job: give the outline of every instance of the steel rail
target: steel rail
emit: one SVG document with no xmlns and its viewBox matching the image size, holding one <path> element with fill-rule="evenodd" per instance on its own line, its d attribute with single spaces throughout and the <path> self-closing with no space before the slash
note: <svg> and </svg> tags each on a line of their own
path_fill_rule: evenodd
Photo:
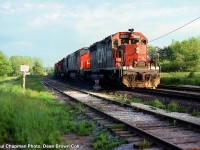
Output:
<svg viewBox="0 0 200 150">
<path fill-rule="evenodd" d="M 146 89 L 135 89 L 135 91 L 140 92 L 144 92 L 150 94 L 154 94 L 168 97 L 173 98 L 178 98 L 178 99 L 180 98 L 185 100 L 186 99 L 191 100 L 189 101 L 193 101 L 200 102 L 200 94 L 189 93 L 183 92 L 174 91 L 170 90 L 166 90 L 160 89 L 159 88 L 154 90 L 150 89 L 152 90 Z"/>
<path fill-rule="evenodd" d="M 196 92 L 200 92 L 200 86 L 183 86 L 169 85 L 165 85 L 161 84 L 157 86 L 159 87 L 157 88 L 171 89 L 172 89 L 180 91 L 185 91 Z"/>
</svg>

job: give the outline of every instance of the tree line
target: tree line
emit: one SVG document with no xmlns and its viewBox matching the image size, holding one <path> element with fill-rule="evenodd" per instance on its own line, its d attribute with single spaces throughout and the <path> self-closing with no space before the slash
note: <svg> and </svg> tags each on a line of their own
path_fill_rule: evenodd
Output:
<svg viewBox="0 0 200 150">
<path fill-rule="evenodd" d="M 163 72 L 185 72 L 185 71 L 193 73 L 200 70 L 200 37 L 194 37 L 181 41 L 172 40 L 171 44 L 162 48 L 150 45 L 148 46 L 149 56 L 153 59 L 155 59 L 157 56 L 158 58 L 157 53 L 159 54 L 159 62 L 161 66 Z"/>
<path fill-rule="evenodd" d="M 29 65 L 29 71 L 31 74 L 42 75 L 44 74 L 44 68 L 43 70 L 42 60 L 39 58 L 34 58 L 27 56 L 11 56 L 10 58 L 6 57 L 2 51 L 0 51 L 0 76 L 6 76 L 8 75 L 13 76 L 17 76 L 21 74 L 20 67 L 22 65 Z"/>
</svg>

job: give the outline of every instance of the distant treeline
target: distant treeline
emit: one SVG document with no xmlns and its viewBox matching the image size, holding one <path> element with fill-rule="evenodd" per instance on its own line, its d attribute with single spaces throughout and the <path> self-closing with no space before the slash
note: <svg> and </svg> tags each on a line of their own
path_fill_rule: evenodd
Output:
<svg viewBox="0 0 200 150">
<path fill-rule="evenodd" d="M 171 44 L 168 46 L 163 47 L 165 48 L 161 48 L 150 45 L 149 46 L 148 48 L 150 57 L 152 58 L 156 58 L 156 50 L 159 54 L 159 59 L 162 70 L 162 71 L 167 72 L 181 72 L 185 71 L 190 72 L 195 72 L 200 70 L 200 37 L 194 37 L 187 39 L 180 42 L 178 41 L 172 40 Z"/>
<path fill-rule="evenodd" d="M 4 76 L 8 75 L 17 76 L 21 74 L 20 67 L 22 65 L 29 65 L 29 71 L 31 74 L 42 75 L 44 74 L 44 69 L 42 65 L 42 60 L 39 58 L 34 58 L 27 56 L 12 56 L 9 58 L 4 55 L 2 51 L 0 51 L 0 76 Z"/>
</svg>

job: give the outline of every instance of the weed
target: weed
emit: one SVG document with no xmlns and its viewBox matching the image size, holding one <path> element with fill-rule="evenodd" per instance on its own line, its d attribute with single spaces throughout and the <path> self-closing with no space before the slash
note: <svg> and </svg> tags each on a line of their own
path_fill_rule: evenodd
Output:
<svg viewBox="0 0 200 150">
<path fill-rule="evenodd" d="M 186 107 L 181 107 L 179 106 L 178 112 L 185 113 L 189 113 L 189 109 Z"/>
<path fill-rule="evenodd" d="M 151 108 L 150 106 L 151 110 L 156 110 L 156 108 L 151 106 Z"/>
<path fill-rule="evenodd" d="M 132 110 L 136 112 L 139 112 L 141 110 L 137 107 L 132 107 Z"/>
<path fill-rule="evenodd" d="M 170 125 L 175 126 L 177 123 L 177 121 L 175 120 L 170 120 L 169 123 Z"/>
<path fill-rule="evenodd" d="M 127 94 L 123 94 L 115 93 L 115 97 L 117 97 L 117 100 L 122 103 L 128 103 L 129 99 Z"/>
<path fill-rule="evenodd" d="M 141 103 L 143 101 L 141 99 L 137 98 L 133 98 L 129 101 L 136 103 Z"/>
<path fill-rule="evenodd" d="M 177 103 L 173 102 L 170 102 L 167 106 L 167 110 L 171 112 L 177 112 L 178 111 L 178 107 Z"/>
<path fill-rule="evenodd" d="M 150 105 L 154 107 L 164 109 L 165 107 L 165 105 L 160 101 L 156 99 L 157 100 L 150 101 L 149 104 Z"/>
<path fill-rule="evenodd" d="M 125 104 L 129 104 L 127 105 L 131 104 L 131 101 L 127 100 L 126 102 L 125 100 Z"/>
<path fill-rule="evenodd" d="M 77 129 L 77 134 L 80 135 L 90 135 L 93 130 L 95 127 L 95 126 L 94 122 L 85 120 L 80 121 L 82 122 L 77 126 L 78 131 Z"/>
<path fill-rule="evenodd" d="M 100 110 L 104 109 L 100 106 L 95 106 L 97 105 L 93 106 L 94 107 L 99 110 Z"/>
<path fill-rule="evenodd" d="M 126 126 L 123 124 L 114 124 L 109 127 L 112 129 L 122 129 Z"/>
<path fill-rule="evenodd" d="M 139 149 L 144 149 L 149 148 L 149 142 L 145 139 L 139 143 Z"/>
<path fill-rule="evenodd" d="M 83 109 L 84 107 L 84 105 L 80 103 L 76 104 L 78 105 L 75 105 L 75 109 L 79 110 L 79 111 Z"/>
<path fill-rule="evenodd" d="M 110 136 L 109 135 L 108 133 L 104 132 L 100 132 L 93 140 L 93 144 L 92 144 L 94 149 L 97 150 L 97 149 L 108 150 L 113 149 L 118 146 L 125 143 L 125 140 L 121 139 L 117 139 Z"/>
<path fill-rule="evenodd" d="M 200 117 L 200 112 L 195 110 L 195 108 L 192 113 L 192 116 Z"/>
<path fill-rule="evenodd" d="M 173 124 L 174 126 L 178 123 L 177 122 L 176 120 L 173 120 Z"/>
</svg>

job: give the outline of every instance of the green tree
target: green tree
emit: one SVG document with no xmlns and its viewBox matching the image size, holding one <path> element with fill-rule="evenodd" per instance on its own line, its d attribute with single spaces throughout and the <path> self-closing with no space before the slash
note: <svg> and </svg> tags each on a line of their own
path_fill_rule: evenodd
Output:
<svg viewBox="0 0 200 150">
<path fill-rule="evenodd" d="M 29 72 L 32 73 L 33 73 L 33 69 L 32 68 L 34 64 L 34 62 L 38 61 L 41 65 L 42 64 L 42 60 L 39 58 L 35 57 L 33 58 L 29 56 L 11 56 L 10 59 L 10 61 L 12 65 L 12 67 L 14 71 L 13 70 L 13 75 L 19 75 L 21 74 L 20 67 L 22 65 L 28 65 L 29 67 Z"/>
<path fill-rule="evenodd" d="M 32 66 L 33 72 L 34 74 L 39 75 L 43 75 L 44 73 L 42 64 L 38 61 L 35 61 L 33 67 Z"/>
<path fill-rule="evenodd" d="M 5 76 L 13 71 L 10 63 L 6 56 L 4 55 L 2 51 L 0 51 L 0 76 Z"/>
<path fill-rule="evenodd" d="M 21 74 L 20 67 L 21 64 L 22 66 L 23 62 L 23 57 L 21 56 L 11 56 L 10 59 L 11 64 L 13 69 L 13 73 L 12 74 L 17 76 L 17 75 Z"/>
<path fill-rule="evenodd" d="M 174 52 L 171 46 L 165 46 L 165 47 L 161 49 L 162 48 L 159 48 L 159 52 L 160 58 L 161 61 L 168 60 L 173 60 L 175 58 L 174 53 Z"/>
<path fill-rule="evenodd" d="M 152 45 L 148 45 L 148 54 L 151 59 L 155 59 L 157 56 L 157 51 L 158 47 Z"/>
<path fill-rule="evenodd" d="M 156 66 L 160 65 L 159 60 L 159 55 L 158 51 L 159 53 L 159 48 L 155 46 L 149 45 L 148 48 L 148 54 L 151 61 L 152 63 L 153 61 Z"/>
<path fill-rule="evenodd" d="M 170 45 L 159 50 L 161 63 L 163 69 L 161 70 L 166 71 L 187 71 L 194 72 L 200 69 L 200 37 L 193 37 L 186 40 L 181 41 L 181 42 L 173 40 L 171 44 Z"/>
<path fill-rule="evenodd" d="M 54 73 L 54 67 L 44 67 L 44 70 L 46 74 L 50 75 Z"/>
</svg>

